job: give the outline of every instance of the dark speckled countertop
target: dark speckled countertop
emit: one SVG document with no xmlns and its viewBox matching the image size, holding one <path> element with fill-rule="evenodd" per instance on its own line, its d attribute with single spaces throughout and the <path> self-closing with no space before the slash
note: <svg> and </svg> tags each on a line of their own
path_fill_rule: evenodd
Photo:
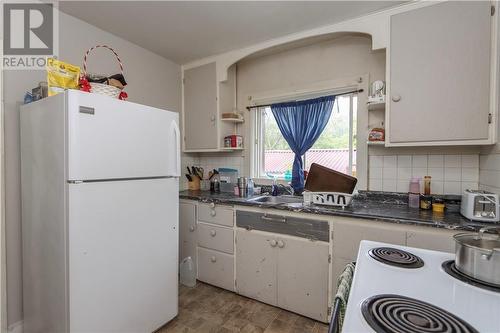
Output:
<svg viewBox="0 0 500 333">
<path fill-rule="evenodd" d="M 231 193 L 212 193 L 208 191 L 181 191 L 179 194 L 180 199 L 184 199 L 232 205 L 249 206 L 289 211 L 322 215 L 351 217 L 367 219 L 378 221 L 435 227 L 456 230 L 477 231 L 482 227 L 492 225 L 487 223 L 472 222 L 460 215 L 457 210 L 459 206 L 458 197 L 445 198 L 453 208 L 443 214 L 437 214 L 430 211 L 409 208 L 407 204 L 407 196 L 402 194 L 379 192 L 370 192 L 362 191 L 354 197 L 350 205 L 344 208 L 315 205 L 305 205 L 301 203 L 295 204 L 282 204 L 276 205 L 262 204 L 254 202 L 248 202 L 248 198 L 240 198 Z"/>
</svg>

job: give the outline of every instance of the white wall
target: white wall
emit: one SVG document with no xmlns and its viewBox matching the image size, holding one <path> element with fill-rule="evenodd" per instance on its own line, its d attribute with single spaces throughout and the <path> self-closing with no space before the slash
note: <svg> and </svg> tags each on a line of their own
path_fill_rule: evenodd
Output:
<svg viewBox="0 0 500 333">
<path fill-rule="evenodd" d="M 385 69 L 386 59 L 384 51 L 372 51 L 370 38 L 366 36 L 355 35 L 328 40 L 258 57 L 254 57 L 240 61 L 237 65 L 237 102 L 239 110 L 244 110 L 246 119 L 245 130 L 246 149 L 243 153 L 199 155 L 199 164 L 203 166 L 209 165 L 213 167 L 222 166 L 238 165 L 238 161 L 241 160 L 240 173 L 245 176 L 250 175 L 250 142 L 250 118 L 245 108 L 249 104 L 248 96 L 263 95 L 272 91 L 281 90 L 290 90 L 324 81 L 341 79 L 369 74 L 370 81 L 385 79 Z M 370 147 L 367 155 L 380 156 L 408 156 L 419 155 L 426 156 L 430 154 L 435 155 L 473 155 L 478 156 L 480 149 L 476 147 L 459 147 L 399 148 Z M 365 129 L 366 133 L 370 128 L 379 127 L 384 119 L 384 111 L 369 111 L 368 116 L 368 123 Z M 408 181 L 412 174 L 412 169 L 402 180 L 395 177 L 385 184 L 396 184 L 398 179 L 402 190 L 402 183 Z M 435 184 L 438 189 L 445 187 L 442 179 L 440 183 Z M 398 187 L 386 185 L 386 189 L 396 191 Z M 383 190 L 381 186 L 372 186 L 376 190 Z M 478 166 L 472 172 L 478 174 Z M 455 185 L 446 189 L 457 189 Z M 419 171 L 423 170 L 416 168 L 415 175 Z M 460 179 L 460 189 L 462 186 L 462 179 Z M 362 119 L 360 114 L 357 119 Z M 474 186 L 477 187 L 477 179 Z M 414 160 L 422 159 L 418 157 Z"/>
<path fill-rule="evenodd" d="M 108 44 L 116 50 L 122 59 L 125 69 L 125 75 L 128 85 L 125 89 L 131 101 L 179 112 L 181 108 L 181 67 L 171 61 L 68 15 L 60 12 L 59 51 L 59 59 L 81 66 L 84 53 L 88 48 L 97 44 Z M 7 275 L 8 321 L 9 326 L 22 320 L 22 282 L 21 259 L 21 232 L 19 134 L 19 106 L 23 99 L 24 93 L 45 79 L 45 71 L 4 71 L 5 118 L 6 194 Z M 90 58 L 88 64 L 90 71 L 98 73 L 114 73 L 118 71 L 118 66 L 112 54 L 103 50 L 99 50 Z"/>
</svg>

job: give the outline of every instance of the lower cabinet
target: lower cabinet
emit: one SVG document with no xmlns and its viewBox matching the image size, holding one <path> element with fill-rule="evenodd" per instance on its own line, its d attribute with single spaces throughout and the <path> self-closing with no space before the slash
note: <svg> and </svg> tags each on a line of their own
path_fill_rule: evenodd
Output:
<svg viewBox="0 0 500 333">
<path fill-rule="evenodd" d="M 303 238 L 246 229 L 238 228 L 236 236 L 236 287 L 238 293 L 315 319 L 324 322 L 328 322 L 328 266 L 329 246 L 327 242 L 313 241 Z"/>
<path fill-rule="evenodd" d="M 273 305 L 277 305 L 277 282 L 276 278 L 277 266 L 277 254 L 276 252 L 277 242 L 274 234 L 255 230 L 249 231 L 244 229 L 238 228 L 236 232 L 236 286 L 237 292 L 245 296 Z"/>
<path fill-rule="evenodd" d="M 370 220 L 366 220 L 354 218 L 350 218 L 336 217 L 333 223 L 333 250 L 332 285 L 336 286 L 337 277 L 342 273 L 345 266 L 348 262 L 356 261 L 359 249 L 359 245 L 362 240 L 367 240 L 387 243 L 397 245 L 406 245 L 406 230 L 408 226 L 403 224 L 399 225 L 394 223 L 387 223 Z"/>
<path fill-rule="evenodd" d="M 234 291 L 234 256 L 217 251 L 198 247 L 198 278 L 199 280 L 227 290 Z"/>
<path fill-rule="evenodd" d="M 196 203 L 192 202 L 183 202 L 181 201 L 179 205 L 179 261 L 182 261 L 185 257 L 191 256 L 193 260 L 195 269 L 196 269 L 196 263 L 197 255 L 196 251 L 197 243 L 196 207 Z"/>
<path fill-rule="evenodd" d="M 283 308 L 324 322 L 328 321 L 328 293 L 329 247 L 328 243 L 289 236 L 284 236 L 280 235 L 277 240 L 278 244 L 278 267 L 277 265 L 278 306 Z"/>
<path fill-rule="evenodd" d="M 410 247 L 421 248 L 430 250 L 447 252 L 451 253 L 455 253 L 455 243 L 453 235 L 464 231 L 451 230 L 435 228 L 423 227 L 411 227 L 413 228 L 408 228 L 406 241 L 406 245 Z"/>
</svg>

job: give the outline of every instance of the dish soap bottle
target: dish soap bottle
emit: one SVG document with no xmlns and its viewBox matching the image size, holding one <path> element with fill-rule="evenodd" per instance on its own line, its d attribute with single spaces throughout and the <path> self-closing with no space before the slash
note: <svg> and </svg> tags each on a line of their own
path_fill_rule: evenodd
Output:
<svg viewBox="0 0 500 333">
<path fill-rule="evenodd" d="M 247 195 L 250 197 L 254 195 L 254 183 L 252 179 L 253 178 L 249 178 L 247 184 Z"/>
</svg>

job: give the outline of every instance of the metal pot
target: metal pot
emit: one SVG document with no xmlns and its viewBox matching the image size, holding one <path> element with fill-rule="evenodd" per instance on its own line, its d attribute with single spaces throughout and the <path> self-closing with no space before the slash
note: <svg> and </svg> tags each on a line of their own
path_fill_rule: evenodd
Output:
<svg viewBox="0 0 500 333">
<path fill-rule="evenodd" d="M 456 255 L 455 264 L 457 269 L 468 276 L 491 284 L 500 285 L 500 227 L 495 227 L 485 227 L 480 230 L 478 234 L 462 233 L 454 235 L 456 246 Z M 497 235 L 486 233 L 491 230 L 497 230 Z"/>
</svg>

